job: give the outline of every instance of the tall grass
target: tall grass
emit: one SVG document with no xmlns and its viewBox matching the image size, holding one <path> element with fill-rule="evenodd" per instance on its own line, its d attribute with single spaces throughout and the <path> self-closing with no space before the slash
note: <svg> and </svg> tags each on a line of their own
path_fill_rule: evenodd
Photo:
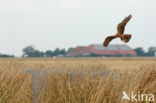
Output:
<svg viewBox="0 0 156 103">
<path fill-rule="evenodd" d="M 67 58 L 69 59 L 0 59 L 0 103 L 33 103 L 33 97 L 32 78 L 30 74 L 23 73 L 24 70 L 32 68 L 63 70 L 67 71 L 69 70 L 75 73 L 86 71 L 88 71 L 84 76 L 78 76 L 74 75 L 70 81 L 67 74 L 59 73 L 58 74 L 54 73 L 50 73 L 45 80 L 49 80 L 45 88 L 41 90 L 40 94 L 37 99 L 37 102 L 44 103 L 131 103 L 131 101 L 125 100 L 121 100 L 122 96 L 122 91 L 126 91 L 127 95 L 131 95 L 131 91 L 136 93 L 139 91 L 144 94 L 154 94 L 156 97 L 156 59 L 152 58 L 136 59 L 138 58 L 132 59 L 122 58 L 116 59 L 117 58 L 106 59 L 94 58 L 83 59 L 85 58 L 79 59 L 73 59 Z M 99 75 L 91 76 L 90 77 L 90 73 L 95 72 L 100 70 L 110 70 L 110 73 L 104 76 Z M 114 76 L 113 71 L 121 72 L 119 76 Z M 145 103 L 145 101 L 141 102 Z M 156 99 L 155 102 L 156 103 Z"/>
</svg>

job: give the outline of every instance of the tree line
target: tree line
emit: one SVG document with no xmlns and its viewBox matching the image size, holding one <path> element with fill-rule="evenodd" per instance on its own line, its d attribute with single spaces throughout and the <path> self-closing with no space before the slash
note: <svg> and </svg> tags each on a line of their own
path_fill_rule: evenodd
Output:
<svg viewBox="0 0 156 103">
<path fill-rule="evenodd" d="M 24 48 L 23 51 L 26 56 L 27 54 L 27 57 L 44 57 L 42 56 L 52 57 L 60 55 L 64 55 L 63 56 L 67 54 L 65 53 L 67 53 L 74 48 L 70 48 L 66 51 L 65 49 L 61 49 L 57 48 L 53 51 L 52 50 L 48 50 L 44 52 L 37 50 L 32 46 L 28 46 Z M 145 52 L 145 50 L 141 47 L 137 47 L 139 48 L 135 48 L 134 50 L 137 54 L 137 56 L 147 56 L 151 57 L 156 55 L 156 47 L 149 47 L 147 52 Z"/>
<path fill-rule="evenodd" d="M 15 55 L 4 54 L 0 54 L 0 57 L 3 58 L 13 58 L 14 56 Z"/>
<path fill-rule="evenodd" d="M 28 46 L 24 48 L 23 51 L 25 57 L 52 57 L 61 56 L 65 56 L 69 51 L 73 49 L 74 48 L 68 48 L 68 50 L 57 48 L 54 50 L 48 50 L 44 52 L 42 51 L 40 51 L 36 49 L 32 46 Z M 137 47 L 139 48 L 135 48 L 134 50 L 137 54 L 137 56 L 144 57 L 142 56 L 151 57 L 156 56 L 156 47 L 149 47 L 147 51 L 146 51 L 141 47 Z M 1 59 L 2 58 L 5 58 L 9 57 L 11 58 L 16 57 L 14 55 L 2 54 L 0 54 Z"/>
<path fill-rule="evenodd" d="M 53 50 L 48 50 L 44 52 L 42 51 L 37 50 L 32 46 L 28 46 L 24 48 L 23 51 L 25 56 L 28 57 L 49 57 L 62 56 L 67 55 L 65 54 L 73 48 L 70 48 L 66 51 L 65 49 L 61 49 L 57 48 L 56 49 L 52 51 Z"/>
<path fill-rule="evenodd" d="M 137 56 L 156 56 L 156 47 L 149 47 L 147 52 L 146 53 L 142 47 L 139 47 L 134 49 L 137 54 Z"/>
</svg>

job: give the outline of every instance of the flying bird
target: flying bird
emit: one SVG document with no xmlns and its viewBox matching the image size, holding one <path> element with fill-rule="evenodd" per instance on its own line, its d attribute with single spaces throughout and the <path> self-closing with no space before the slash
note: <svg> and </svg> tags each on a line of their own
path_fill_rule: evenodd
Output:
<svg viewBox="0 0 156 103">
<path fill-rule="evenodd" d="M 124 34 L 125 27 L 128 22 L 129 22 L 132 17 L 132 15 L 130 15 L 126 17 L 122 22 L 118 24 L 117 29 L 117 34 L 116 34 L 113 36 L 108 36 L 103 43 L 103 46 L 107 47 L 110 42 L 114 39 L 116 38 L 120 38 L 121 40 L 122 41 L 126 43 L 131 39 L 131 34 Z"/>
</svg>

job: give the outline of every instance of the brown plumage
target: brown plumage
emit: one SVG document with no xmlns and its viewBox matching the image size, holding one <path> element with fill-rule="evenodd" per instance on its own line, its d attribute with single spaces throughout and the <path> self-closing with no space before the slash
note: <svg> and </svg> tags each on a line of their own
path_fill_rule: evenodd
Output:
<svg viewBox="0 0 156 103">
<path fill-rule="evenodd" d="M 107 47 L 110 42 L 114 39 L 116 38 L 120 38 L 121 40 L 122 41 L 126 43 L 131 39 L 131 34 L 124 34 L 124 30 L 127 23 L 132 17 L 130 14 L 129 16 L 125 18 L 122 22 L 118 24 L 117 29 L 117 34 L 113 36 L 108 36 L 105 40 L 103 44 L 103 46 L 106 46 Z"/>
</svg>

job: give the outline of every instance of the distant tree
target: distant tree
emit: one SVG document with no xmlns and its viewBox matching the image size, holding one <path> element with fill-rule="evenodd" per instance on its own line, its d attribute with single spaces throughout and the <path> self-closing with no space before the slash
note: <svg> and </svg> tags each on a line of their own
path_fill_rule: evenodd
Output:
<svg viewBox="0 0 156 103">
<path fill-rule="evenodd" d="M 66 50 L 65 49 L 61 49 L 59 53 L 60 54 L 65 55 L 66 54 Z"/>
<path fill-rule="evenodd" d="M 14 55 L 2 54 L 0 54 L 0 58 L 14 58 Z"/>
<path fill-rule="evenodd" d="M 44 52 L 42 50 L 40 53 L 40 57 L 43 57 L 44 56 Z"/>
<path fill-rule="evenodd" d="M 28 57 L 41 57 L 40 52 L 37 50 L 34 51 L 28 54 Z"/>
<path fill-rule="evenodd" d="M 68 48 L 67 52 L 72 51 L 70 50 L 75 49 L 71 47 L 69 48 Z"/>
<path fill-rule="evenodd" d="M 49 57 L 49 56 L 52 57 L 54 56 L 53 52 L 49 50 L 47 50 L 44 54 Z"/>
<path fill-rule="evenodd" d="M 53 51 L 53 55 L 56 56 L 60 53 L 60 49 L 58 48 L 57 48 Z"/>
<path fill-rule="evenodd" d="M 148 49 L 147 56 L 155 56 L 156 51 L 156 47 L 149 47 Z"/>
<path fill-rule="evenodd" d="M 143 48 L 141 47 L 137 47 L 139 48 L 134 49 L 138 56 L 145 56 L 145 52 Z"/>
<path fill-rule="evenodd" d="M 35 51 L 35 48 L 32 46 L 28 46 L 23 49 L 24 54 L 28 55 Z"/>
<path fill-rule="evenodd" d="M 28 55 L 26 56 L 29 57 L 41 57 L 45 54 L 44 53 L 37 50 L 32 46 L 28 46 L 23 49 L 24 54 Z"/>
</svg>

